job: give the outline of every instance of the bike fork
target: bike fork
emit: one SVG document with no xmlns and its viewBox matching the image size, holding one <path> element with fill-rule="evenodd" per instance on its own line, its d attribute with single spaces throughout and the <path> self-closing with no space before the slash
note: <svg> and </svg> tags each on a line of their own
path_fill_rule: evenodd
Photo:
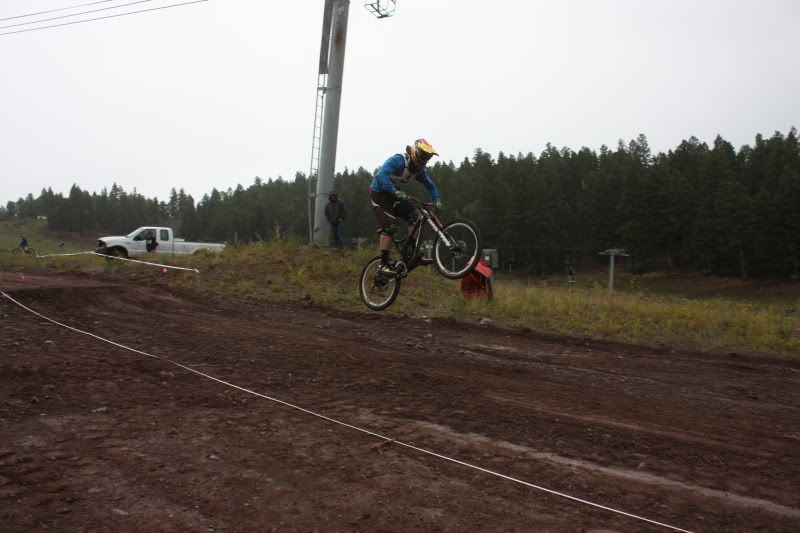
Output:
<svg viewBox="0 0 800 533">
<path fill-rule="evenodd" d="M 428 222 L 434 231 L 449 249 L 452 245 L 449 239 L 443 231 L 438 227 L 434 223 L 431 219 L 427 219 Z"/>
</svg>

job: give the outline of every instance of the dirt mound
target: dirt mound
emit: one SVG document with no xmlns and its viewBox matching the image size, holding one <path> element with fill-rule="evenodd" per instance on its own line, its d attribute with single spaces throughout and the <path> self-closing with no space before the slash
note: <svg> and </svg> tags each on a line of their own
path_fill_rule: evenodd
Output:
<svg viewBox="0 0 800 533">
<path fill-rule="evenodd" d="M 175 531 L 198 530 L 253 531 L 662 531 L 666 528 L 579 503 L 398 445 L 329 421 L 189 372 L 166 359 L 238 386 L 394 439 L 534 484 L 674 526 L 697 531 L 800 531 L 797 473 L 800 469 L 800 364 L 780 360 L 701 355 L 544 337 L 446 321 L 350 313 L 310 306 L 208 298 L 192 293 L 70 276 L 0 274 L 0 290 L 52 319 L 164 359 L 138 354 L 51 324 L 0 297 L 0 530 Z"/>
</svg>

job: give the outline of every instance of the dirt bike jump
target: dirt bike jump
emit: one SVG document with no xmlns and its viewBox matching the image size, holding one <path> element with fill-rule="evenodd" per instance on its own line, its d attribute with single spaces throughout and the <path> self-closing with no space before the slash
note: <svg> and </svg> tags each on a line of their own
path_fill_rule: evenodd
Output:
<svg viewBox="0 0 800 533">
<path fill-rule="evenodd" d="M 206 296 L 162 286 L 126 285 L 110 277 L 0 274 L 0 289 L 41 317 L 0 296 L 0 530 L 9 532 L 42 530 L 69 531 L 665 531 L 669 529 L 548 493 L 395 444 L 394 439 L 547 488 L 692 532 L 800 531 L 798 476 L 800 469 L 800 365 L 796 360 L 729 354 L 701 354 L 551 336 L 446 320 L 403 317 L 401 328 L 392 313 L 342 312 L 321 307 Z M 165 359 L 250 390 L 392 438 L 383 440 L 189 372 Z M 42 316 L 78 330 L 102 334 L 117 343 L 160 358 L 147 357 L 53 324 Z"/>
</svg>

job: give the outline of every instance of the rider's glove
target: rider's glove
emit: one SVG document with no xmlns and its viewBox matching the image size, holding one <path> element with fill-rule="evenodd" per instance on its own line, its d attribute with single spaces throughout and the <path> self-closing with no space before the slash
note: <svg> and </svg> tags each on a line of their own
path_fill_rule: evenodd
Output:
<svg viewBox="0 0 800 533">
<path fill-rule="evenodd" d="M 439 210 L 441 210 L 443 206 L 443 203 L 440 201 L 442 200 L 436 200 L 434 203 L 435 207 Z"/>
<path fill-rule="evenodd" d="M 394 192 L 394 194 L 397 200 L 404 200 L 407 198 L 407 194 L 404 191 L 398 190 Z"/>
</svg>

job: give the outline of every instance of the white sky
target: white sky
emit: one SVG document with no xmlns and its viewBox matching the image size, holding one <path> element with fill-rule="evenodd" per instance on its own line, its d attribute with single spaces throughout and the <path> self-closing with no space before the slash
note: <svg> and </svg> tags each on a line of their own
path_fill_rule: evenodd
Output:
<svg viewBox="0 0 800 533">
<path fill-rule="evenodd" d="M 363 6 L 363 0 L 351 0 L 336 169 L 363 167 L 372 170 L 416 137 L 426 137 L 446 160 L 461 161 L 479 147 L 492 154 L 541 153 L 547 142 L 572 148 L 610 146 L 645 132 L 654 152 L 672 149 L 691 134 L 710 144 L 718 133 L 736 146 L 752 144 L 754 135 L 800 127 L 800 3 L 796 0 L 397 0 L 396 16 L 378 21 Z M 0 205 L 46 187 L 66 194 L 73 183 L 96 192 L 116 182 L 127 190 L 166 200 L 171 187 L 184 188 L 198 200 L 212 190 L 251 184 L 255 176 L 292 179 L 296 171 L 309 172 L 323 0 L 212 0 L 192 5 L 38 31 L 0 36 Z M 0 18 L 85 3 L 90 0 L 0 0 Z M 152 0 L 117 10 L 90 14 L 84 18 L 179 3 L 186 0 Z M 118 1 L 30 18 L 0 21 L 1 26 L 135 1 Z"/>
</svg>

